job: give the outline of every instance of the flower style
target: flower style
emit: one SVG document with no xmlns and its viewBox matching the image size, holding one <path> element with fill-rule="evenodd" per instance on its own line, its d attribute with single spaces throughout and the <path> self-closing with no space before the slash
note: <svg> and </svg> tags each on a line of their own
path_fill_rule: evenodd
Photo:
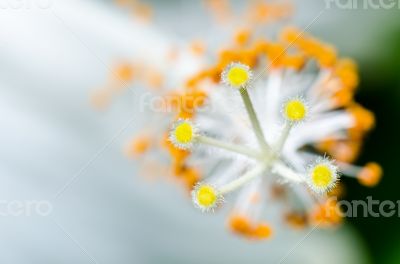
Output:
<svg viewBox="0 0 400 264">
<path fill-rule="evenodd" d="M 340 194 L 339 176 L 353 177 L 366 186 L 375 186 L 381 178 L 382 170 L 378 164 L 372 162 L 363 167 L 352 164 L 360 151 L 364 136 L 374 125 L 374 115 L 355 102 L 353 96 L 358 84 L 357 66 L 349 59 L 338 57 L 336 49 L 294 28 L 285 28 L 276 41 L 254 39 L 251 29 L 239 30 L 235 36 L 233 45 L 221 51 L 211 65 L 183 79 L 159 83 L 153 93 L 164 97 L 164 108 L 169 110 L 156 114 L 150 131 L 134 139 L 128 147 L 129 154 L 142 158 L 157 155 L 169 156 L 167 166 L 172 175 L 184 182 L 190 190 L 194 206 L 205 212 L 211 212 L 226 204 L 231 204 L 231 196 L 236 195 L 237 200 L 227 222 L 232 231 L 249 239 L 265 239 L 273 234 L 272 226 L 263 219 L 275 220 L 278 213 L 291 226 L 298 228 L 311 224 L 322 226 L 331 226 L 341 222 L 340 212 L 331 198 Z M 250 23 L 252 29 L 261 24 L 259 18 L 265 15 L 259 7 Z M 277 18 L 287 14 L 288 8 L 275 9 Z M 220 6 L 211 6 L 217 15 L 226 19 L 229 15 L 220 13 Z M 166 89 L 163 83 L 179 84 L 180 89 Z M 204 57 L 204 50 L 195 44 L 194 53 Z M 175 61 L 176 53 L 171 53 L 171 61 Z"/>
<path fill-rule="evenodd" d="M 229 222 L 233 231 L 253 239 L 268 238 L 272 232 L 270 227 L 260 220 L 266 213 L 261 209 L 279 188 L 279 198 L 284 201 L 289 223 L 296 219 L 305 222 L 330 225 L 340 222 L 340 212 L 329 199 L 339 180 L 339 170 L 346 176 L 358 178 L 361 183 L 371 186 L 377 183 L 382 173 L 380 167 L 373 162 L 363 168 L 348 163 L 355 157 L 364 134 L 373 127 L 374 119 L 372 114 L 354 102 L 352 96 L 358 81 L 355 64 L 347 59 L 336 58 L 335 49 L 293 29 L 288 29 L 282 32 L 282 40 L 289 44 L 290 49 L 284 49 L 283 45 L 260 41 L 245 51 L 230 50 L 227 57 L 223 56 L 217 66 L 208 70 L 210 74 L 208 78 L 216 80 L 215 74 L 221 72 L 220 83 L 216 82 L 207 89 L 204 89 L 205 79 L 196 80 L 189 89 L 201 89 L 206 91 L 209 111 L 201 111 L 200 107 L 190 120 L 180 120 L 172 127 L 171 134 L 177 134 L 181 124 L 190 125 L 190 148 L 175 139 L 169 138 L 175 147 L 191 152 L 189 164 L 205 164 L 209 172 L 203 181 L 196 184 L 192 192 L 193 203 L 204 212 L 213 211 L 223 204 L 229 194 L 239 191 L 238 198 Z M 251 71 L 250 65 L 261 74 L 256 75 Z"/>
</svg>

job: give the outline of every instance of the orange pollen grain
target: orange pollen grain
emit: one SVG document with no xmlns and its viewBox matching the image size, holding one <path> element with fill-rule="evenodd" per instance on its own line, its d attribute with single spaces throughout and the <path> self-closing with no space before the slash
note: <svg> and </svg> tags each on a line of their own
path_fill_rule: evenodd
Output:
<svg viewBox="0 0 400 264">
<path fill-rule="evenodd" d="M 322 227 L 331 227 L 339 224 L 342 222 L 342 218 L 340 209 L 338 206 L 336 201 L 330 200 L 332 201 L 327 201 L 324 203 L 316 206 L 309 216 L 311 222 L 319 225 Z"/>
<path fill-rule="evenodd" d="M 256 226 L 252 232 L 252 237 L 256 239 L 265 239 L 271 237 L 272 233 L 272 230 L 269 225 L 265 224 L 266 223 L 262 223 L 257 226 Z"/>
<path fill-rule="evenodd" d="M 307 224 L 307 218 L 304 214 L 296 213 L 292 212 L 285 215 L 285 220 L 289 226 L 290 225 L 292 228 L 297 229 L 303 229 Z"/>
<path fill-rule="evenodd" d="M 235 40 L 235 42 L 238 46 L 243 47 L 248 44 L 251 37 L 251 33 L 250 30 L 246 29 L 242 29 L 237 32 L 236 33 L 234 38 Z"/>
<path fill-rule="evenodd" d="M 249 233 L 251 230 L 251 224 L 248 218 L 244 216 L 238 215 L 234 215 L 230 217 L 229 221 L 229 225 L 231 229 L 234 233 L 245 235 Z"/>
<path fill-rule="evenodd" d="M 374 162 L 370 162 L 372 163 L 367 163 L 363 169 L 362 168 L 357 176 L 357 177 L 360 183 L 365 186 L 372 187 L 377 185 L 378 184 L 382 177 L 383 171 L 380 165 Z"/>
<path fill-rule="evenodd" d="M 205 43 L 199 40 L 195 40 L 197 41 L 193 41 L 190 46 L 190 51 L 191 49 L 192 53 L 199 56 L 204 54 L 206 50 L 206 48 Z"/>
<path fill-rule="evenodd" d="M 357 104 L 353 104 L 353 105 L 347 108 L 350 113 L 353 117 L 355 121 L 355 127 L 353 128 L 363 131 L 368 131 L 374 127 L 375 123 L 375 118 L 373 113 Z"/>
<path fill-rule="evenodd" d="M 128 64 L 121 64 L 116 68 L 115 73 L 117 80 L 120 81 L 129 82 L 133 80 L 134 74 L 134 70 L 132 65 Z"/>
<path fill-rule="evenodd" d="M 151 138 L 145 135 L 141 135 L 143 136 L 138 136 L 132 140 L 128 147 L 127 152 L 128 155 L 131 156 L 138 156 L 148 151 L 151 145 Z"/>
</svg>

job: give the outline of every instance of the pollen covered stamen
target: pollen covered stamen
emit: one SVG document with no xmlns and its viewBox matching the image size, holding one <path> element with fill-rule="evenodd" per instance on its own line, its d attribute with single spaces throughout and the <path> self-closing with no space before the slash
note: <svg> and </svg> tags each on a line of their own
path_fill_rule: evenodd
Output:
<svg viewBox="0 0 400 264">
<path fill-rule="evenodd" d="M 359 182 L 365 186 L 372 187 L 377 185 L 380 181 L 382 177 L 383 171 L 379 164 L 375 163 L 376 162 L 371 162 L 367 164 L 366 164 L 364 168 L 361 169 L 357 176 Z"/>
<path fill-rule="evenodd" d="M 243 215 L 235 215 L 237 214 L 230 216 L 229 222 L 229 226 L 232 231 L 233 232 L 239 235 L 243 236 L 248 239 L 257 240 L 261 240 L 265 239 L 270 238 L 272 234 L 272 230 L 270 226 L 267 224 L 262 222 L 260 223 L 255 223 L 252 221 L 247 217 Z"/>
<path fill-rule="evenodd" d="M 329 227 L 334 226 L 342 222 L 343 213 L 341 211 L 339 206 L 335 200 L 328 200 L 323 203 L 318 205 L 314 208 L 310 214 L 309 219 L 310 222 L 315 225 L 319 225 L 322 227 Z"/>
<path fill-rule="evenodd" d="M 252 74 L 250 68 L 246 65 L 239 63 L 232 63 L 223 71 L 222 75 L 222 79 L 225 84 L 231 87 L 236 88 L 242 88 L 246 86 L 249 82 L 251 80 Z"/>
<path fill-rule="evenodd" d="M 299 99 L 291 99 L 285 103 L 283 111 L 284 116 L 288 121 L 293 122 L 298 122 L 304 120 L 306 117 L 308 112 L 308 108 L 306 104 L 303 100 Z"/>
</svg>

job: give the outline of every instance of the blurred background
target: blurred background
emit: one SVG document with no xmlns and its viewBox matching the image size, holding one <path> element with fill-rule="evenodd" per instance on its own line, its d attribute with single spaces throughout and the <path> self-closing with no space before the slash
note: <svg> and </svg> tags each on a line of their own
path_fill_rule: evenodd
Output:
<svg viewBox="0 0 400 264">
<path fill-rule="evenodd" d="M 223 37 L 213 34 L 212 21 L 201 0 L 165 0 L 141 1 L 153 8 L 153 20 L 150 24 L 139 22 L 146 10 L 137 15 L 122 5 L 111 1 L 81 0 L 28 0 L 22 1 L 0 0 L 0 198 L 1 204 L 0 231 L 0 263 L 299 263 L 400 263 L 400 222 L 397 216 L 390 218 L 352 218 L 339 230 L 316 232 L 304 239 L 306 233 L 283 230 L 271 241 L 254 243 L 238 239 L 224 229 L 224 211 L 213 215 L 203 215 L 192 208 L 190 201 L 182 188 L 165 180 L 149 181 L 140 176 L 135 162 L 123 156 L 123 148 L 145 118 L 133 103 L 140 92 L 140 87 L 132 94 L 127 93 L 115 99 L 106 111 L 98 111 L 90 104 L 90 94 L 106 83 L 116 64 L 139 57 L 157 64 L 157 54 L 161 53 L 168 42 L 183 43 L 196 38 L 205 38 L 217 42 Z M 324 41 L 334 44 L 342 55 L 352 57 L 359 63 L 361 82 L 357 97 L 359 102 L 377 115 L 377 126 L 367 139 L 359 163 L 375 160 L 382 165 L 385 173 L 383 181 L 376 188 L 370 189 L 360 186 L 354 181 L 346 181 L 346 199 L 363 200 L 370 196 L 377 200 L 399 200 L 397 187 L 400 182 L 397 174 L 399 138 L 400 100 L 400 9 L 346 9 L 335 7 L 326 9 L 326 2 L 318 0 L 299 1 L 295 3 L 295 15 L 289 22 L 301 28 L 308 26 L 308 31 Z M 25 212 L 32 201 L 38 201 L 46 215 Z M 238 9 L 244 1 L 232 1 Z"/>
</svg>

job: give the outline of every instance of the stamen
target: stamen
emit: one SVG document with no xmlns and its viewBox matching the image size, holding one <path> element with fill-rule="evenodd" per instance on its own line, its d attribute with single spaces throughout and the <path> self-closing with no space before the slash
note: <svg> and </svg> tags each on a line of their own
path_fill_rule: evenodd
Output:
<svg viewBox="0 0 400 264">
<path fill-rule="evenodd" d="M 382 177 L 383 171 L 380 165 L 374 162 L 370 162 L 365 165 L 360 171 L 357 176 L 358 179 L 361 184 L 365 186 L 372 187 L 376 186 L 380 181 Z"/>
<path fill-rule="evenodd" d="M 238 214 L 235 214 L 229 217 L 229 226 L 232 231 L 233 232 L 239 235 L 243 236 L 248 239 L 262 240 L 265 239 L 270 238 L 272 234 L 272 229 L 268 224 L 261 222 L 263 223 L 255 223 L 248 218 L 247 216 Z"/>
<path fill-rule="evenodd" d="M 355 104 L 348 108 L 348 110 L 353 117 L 354 119 L 355 130 L 356 129 L 363 131 L 367 131 L 371 129 L 375 124 L 375 119 L 374 115 L 371 111 L 367 110 L 359 105 Z"/>
<path fill-rule="evenodd" d="M 259 240 L 270 238 L 272 235 L 272 231 L 271 227 L 267 224 L 265 223 L 261 223 L 253 230 L 252 235 L 253 238 Z"/>
<path fill-rule="evenodd" d="M 290 212 L 285 215 L 285 222 L 293 228 L 299 230 L 303 229 L 308 225 L 308 221 L 307 216 L 301 213 L 295 212 Z"/>
<path fill-rule="evenodd" d="M 374 162 L 370 162 L 368 163 L 363 167 L 358 166 L 342 162 L 339 162 L 338 165 L 339 165 L 341 170 L 345 176 L 353 178 L 356 178 L 359 182 L 361 184 L 368 187 L 373 187 L 377 185 L 380 181 L 382 177 L 383 173 L 383 171 L 381 167 L 378 163 Z"/>
<path fill-rule="evenodd" d="M 319 225 L 323 227 L 329 227 L 334 226 L 342 222 L 342 213 L 339 206 L 335 200 L 328 200 L 323 203 L 316 206 L 311 213 L 309 218 L 312 224 Z"/>
<path fill-rule="evenodd" d="M 229 226 L 232 231 L 233 232 L 241 235 L 245 235 L 245 236 L 250 233 L 251 229 L 251 224 L 249 219 L 245 216 L 241 215 L 236 215 L 236 214 L 229 217 Z"/>
</svg>

